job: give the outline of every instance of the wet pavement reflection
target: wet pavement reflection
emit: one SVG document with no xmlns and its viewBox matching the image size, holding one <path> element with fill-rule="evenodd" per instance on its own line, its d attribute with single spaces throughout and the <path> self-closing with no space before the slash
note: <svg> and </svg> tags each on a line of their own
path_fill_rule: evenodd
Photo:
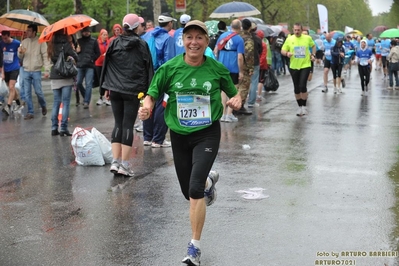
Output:
<svg viewBox="0 0 399 266">
<path fill-rule="evenodd" d="M 217 202 L 207 210 L 207 218 L 202 240 L 202 266 L 248 265 L 364 265 L 368 266 L 381 265 L 398 266 L 399 219 L 398 215 L 399 189 L 399 130 L 397 115 L 399 111 L 399 91 L 386 91 L 387 83 L 377 71 L 372 73 L 370 96 L 360 97 L 359 80 L 356 69 L 347 77 L 343 95 L 321 94 L 322 70 L 316 68 L 313 80 L 309 84 L 308 117 L 295 117 L 296 106 L 290 76 L 280 76 L 280 89 L 275 93 L 265 93 L 266 102 L 255 108 L 252 116 L 240 116 L 238 123 L 221 123 L 222 133 L 219 155 L 213 169 L 220 173 Z M 1 151 L 0 156 L 0 226 L 2 230 L 0 241 L 0 265 L 12 266 L 29 265 L 179 265 L 191 235 L 188 217 L 188 203 L 181 194 L 175 173 L 171 149 L 144 147 L 142 133 L 135 134 L 131 160 L 136 173 L 133 178 L 114 177 L 109 171 L 109 165 L 98 167 L 84 167 L 76 165 L 69 137 L 50 137 L 51 117 L 41 117 L 38 110 L 34 120 L 25 121 L 21 115 L 6 117 L 1 113 L 0 130 Z M 111 107 L 93 105 L 88 110 L 71 105 L 70 132 L 77 126 L 88 128 L 95 127 L 109 139 L 113 125 Z M 266 198 L 258 200 L 243 199 L 237 191 L 263 187 Z M 52 95 L 44 81 L 45 95 L 51 109 Z M 97 96 L 97 90 L 93 90 L 93 102 Z"/>
</svg>

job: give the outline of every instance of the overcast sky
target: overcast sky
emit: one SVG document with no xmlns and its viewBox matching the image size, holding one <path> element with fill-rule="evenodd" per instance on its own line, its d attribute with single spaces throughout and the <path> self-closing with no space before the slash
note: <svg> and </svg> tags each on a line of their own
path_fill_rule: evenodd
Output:
<svg viewBox="0 0 399 266">
<path fill-rule="evenodd" d="M 393 2 L 393 0 L 369 0 L 369 4 L 373 15 L 377 15 L 379 13 L 384 12 L 388 12 Z"/>
</svg>

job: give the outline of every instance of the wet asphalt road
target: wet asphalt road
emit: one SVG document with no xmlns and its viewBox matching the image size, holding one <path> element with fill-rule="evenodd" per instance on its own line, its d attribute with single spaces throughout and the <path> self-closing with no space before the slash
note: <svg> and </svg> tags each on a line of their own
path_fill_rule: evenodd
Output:
<svg viewBox="0 0 399 266">
<path fill-rule="evenodd" d="M 213 169 L 221 173 L 218 185 L 218 201 L 209 208 L 201 244 L 203 266 L 290 266 L 325 265 L 398 265 L 399 217 L 399 124 L 399 91 L 389 91 L 381 73 L 373 70 L 369 97 L 360 96 L 359 79 L 355 68 L 347 78 L 347 86 L 342 95 L 333 95 L 331 80 L 329 93 L 321 94 L 322 70 L 316 68 L 314 78 L 308 85 L 310 93 L 308 103 L 309 116 L 295 117 L 296 108 L 290 76 L 280 76 L 280 90 L 271 94 L 265 93 L 266 102 L 255 108 L 252 116 L 240 116 L 238 123 L 222 124 L 222 140 L 219 155 Z M 52 97 L 47 81 L 43 81 L 49 112 L 48 117 L 42 117 L 38 109 L 34 120 L 26 121 L 17 115 L 8 118 L 1 114 L 0 129 L 0 266 L 51 265 L 61 266 L 68 265 L 144 265 L 181 265 L 191 233 L 188 217 L 188 204 L 179 191 L 170 148 L 158 149 L 143 147 L 141 132 L 135 136 L 132 162 L 137 175 L 132 179 L 115 178 L 109 171 L 109 165 L 102 167 L 84 167 L 75 165 L 69 137 L 50 137 Z M 70 132 L 77 126 L 88 128 L 95 127 L 109 139 L 113 124 L 111 107 L 94 105 L 99 91 L 94 89 L 90 110 L 71 105 Z M 235 191 L 262 187 L 267 198 L 259 200 L 244 199 Z M 250 149 L 242 149 L 245 143 Z"/>
</svg>

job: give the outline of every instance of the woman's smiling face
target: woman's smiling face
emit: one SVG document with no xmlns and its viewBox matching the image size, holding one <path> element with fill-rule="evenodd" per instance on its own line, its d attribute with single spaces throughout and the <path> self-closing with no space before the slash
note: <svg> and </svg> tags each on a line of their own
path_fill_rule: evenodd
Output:
<svg viewBox="0 0 399 266">
<path fill-rule="evenodd" d="M 205 34 L 203 30 L 198 27 L 193 27 L 183 34 L 183 41 L 186 52 L 186 56 L 190 57 L 190 59 L 194 59 L 198 58 L 202 60 L 205 50 L 207 47 L 209 43 L 209 39 L 208 35 Z"/>
</svg>

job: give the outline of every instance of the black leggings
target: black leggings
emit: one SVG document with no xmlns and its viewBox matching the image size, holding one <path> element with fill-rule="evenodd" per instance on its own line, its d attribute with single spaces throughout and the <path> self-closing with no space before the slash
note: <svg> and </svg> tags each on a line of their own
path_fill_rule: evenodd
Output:
<svg viewBox="0 0 399 266">
<path fill-rule="evenodd" d="M 333 75 L 333 79 L 340 78 L 341 78 L 341 74 L 343 65 L 341 64 L 331 64 L 331 68 Z"/>
<path fill-rule="evenodd" d="M 128 146 L 132 146 L 133 142 L 133 127 L 137 116 L 139 105 L 139 100 L 136 95 L 125 94 L 113 91 L 110 91 L 110 97 L 112 109 L 114 117 L 115 123 L 111 138 L 111 143 L 120 143 Z"/>
<path fill-rule="evenodd" d="M 307 67 L 309 68 L 297 69 L 289 69 L 292 79 L 294 86 L 294 92 L 295 94 L 306 93 L 307 91 L 307 82 L 311 67 Z"/>
<path fill-rule="evenodd" d="M 363 92 L 365 89 L 365 85 L 366 87 L 369 83 L 370 77 L 370 65 L 364 66 L 359 65 L 358 68 L 359 75 L 361 80 L 361 84 L 362 90 Z"/>
<path fill-rule="evenodd" d="M 96 74 L 95 72 L 97 79 L 97 83 L 99 84 L 95 84 L 99 86 L 99 93 L 101 98 L 103 97 L 105 93 L 105 89 L 103 89 L 99 83 L 101 75 L 102 67 L 103 66 L 95 66 L 95 70 Z M 93 87 L 95 87 L 94 84 Z"/>
<path fill-rule="evenodd" d="M 206 180 L 216 158 L 219 148 L 221 133 L 220 122 L 215 120 L 211 126 L 202 130 L 186 135 L 179 134 L 171 130 L 170 131 L 175 168 L 182 192 L 187 201 L 190 197 L 194 199 L 200 199 L 204 197 L 204 192 Z"/>
</svg>

